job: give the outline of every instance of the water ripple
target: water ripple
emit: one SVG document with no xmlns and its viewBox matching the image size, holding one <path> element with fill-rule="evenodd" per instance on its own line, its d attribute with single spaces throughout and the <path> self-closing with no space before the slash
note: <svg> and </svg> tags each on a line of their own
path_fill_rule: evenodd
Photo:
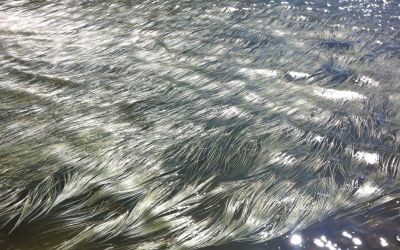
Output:
<svg viewBox="0 0 400 250">
<path fill-rule="evenodd" d="M 21 0 L 0 3 L 0 245 L 13 249 L 130 249 L 197 248 L 217 246 L 237 241 L 265 242 L 282 235 L 308 228 L 320 221 L 363 214 L 399 198 L 400 171 L 399 52 L 400 7 L 395 0 L 375 1 L 201 1 L 131 1 L 71 0 L 62 2 Z M 337 249 L 338 245 L 323 237 L 310 241 L 317 246 Z M 300 233 L 289 236 L 292 246 L 306 244 Z M 346 232 L 357 247 L 368 243 Z M 390 239 L 379 237 L 381 246 L 392 246 Z M 372 214 L 366 222 L 374 221 Z"/>
</svg>

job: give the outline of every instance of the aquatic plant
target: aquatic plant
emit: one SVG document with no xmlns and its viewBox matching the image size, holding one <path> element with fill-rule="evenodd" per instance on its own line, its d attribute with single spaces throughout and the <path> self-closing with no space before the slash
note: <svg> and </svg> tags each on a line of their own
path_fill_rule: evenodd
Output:
<svg viewBox="0 0 400 250">
<path fill-rule="evenodd" d="M 312 6 L 300 1 L 279 2 L 259 1 L 37 1 L 23 0 L 0 2 L 0 212 L 1 238 L 5 247 L 28 249 L 194 249 L 237 241 L 263 242 L 292 231 L 299 230 L 332 216 L 341 217 L 359 213 L 399 197 L 400 192 L 399 67 L 399 24 L 396 17 L 400 10 L 394 1 L 352 4 L 345 1 L 312 1 Z M 376 16 L 364 16 L 364 11 Z"/>
</svg>

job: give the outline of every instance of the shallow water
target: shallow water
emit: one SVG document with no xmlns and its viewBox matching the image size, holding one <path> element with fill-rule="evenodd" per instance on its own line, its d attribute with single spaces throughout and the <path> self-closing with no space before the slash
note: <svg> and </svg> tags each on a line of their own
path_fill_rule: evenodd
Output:
<svg viewBox="0 0 400 250">
<path fill-rule="evenodd" d="M 399 199 L 400 195 L 400 84 L 400 4 L 397 0 L 285 1 L 73 1 L 44 1 L 23 0 L 0 2 L 0 226 L 0 247 L 7 249 L 222 249 L 323 248 L 398 249 L 400 241 Z"/>
</svg>

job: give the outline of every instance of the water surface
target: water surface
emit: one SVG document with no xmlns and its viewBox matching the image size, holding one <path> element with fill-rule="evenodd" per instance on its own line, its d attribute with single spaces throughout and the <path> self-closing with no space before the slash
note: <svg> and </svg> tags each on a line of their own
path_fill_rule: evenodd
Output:
<svg viewBox="0 0 400 250">
<path fill-rule="evenodd" d="M 398 248 L 400 181 L 400 84 L 400 6 L 397 0 L 222 1 L 117 1 L 45 1 L 22 0 L 0 2 L 0 242 L 7 249 L 221 249 L 228 247 L 272 249 L 332 247 L 367 249 Z"/>
</svg>

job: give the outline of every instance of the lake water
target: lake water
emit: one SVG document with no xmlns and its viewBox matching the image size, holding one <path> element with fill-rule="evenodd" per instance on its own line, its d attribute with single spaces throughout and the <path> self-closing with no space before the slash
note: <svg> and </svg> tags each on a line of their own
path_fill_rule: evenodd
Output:
<svg viewBox="0 0 400 250">
<path fill-rule="evenodd" d="M 0 1 L 0 249 L 370 249 L 400 249 L 400 2 L 396 0 L 334 0 L 246 1 L 228 0 L 201 1 L 67 0 L 63 1 L 37 0 Z"/>
</svg>

